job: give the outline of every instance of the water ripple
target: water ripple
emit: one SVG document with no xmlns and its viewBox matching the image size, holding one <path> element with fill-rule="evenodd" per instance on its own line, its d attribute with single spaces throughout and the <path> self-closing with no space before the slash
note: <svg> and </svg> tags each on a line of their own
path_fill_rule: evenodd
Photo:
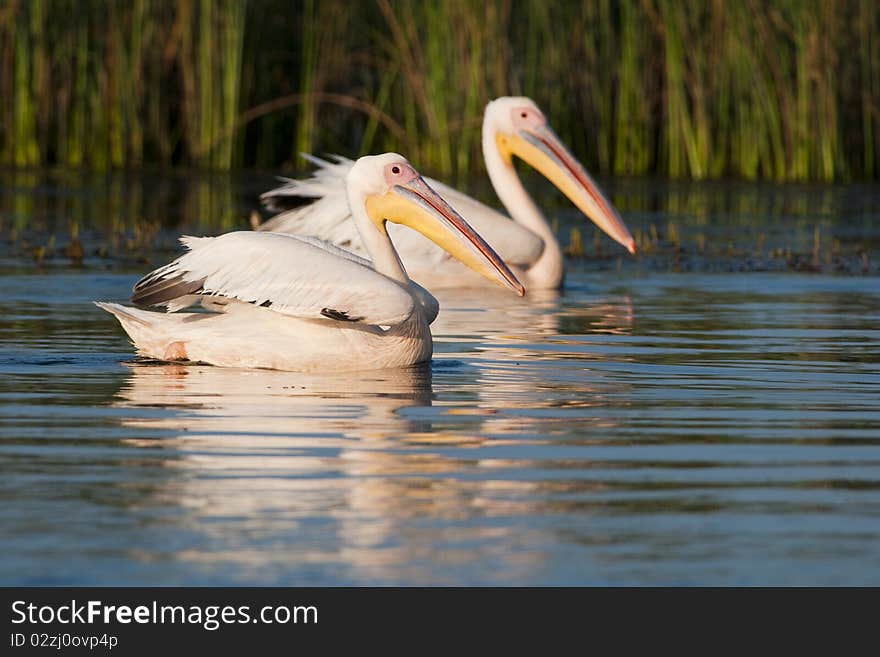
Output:
<svg viewBox="0 0 880 657">
<path fill-rule="evenodd" d="M 4 529 L 0 581 L 5 583 L 98 584 L 327 584 L 822 583 L 880 584 L 880 309 L 877 279 L 792 275 L 655 275 L 576 273 L 566 294 L 536 294 L 526 301 L 491 292 L 446 294 L 435 329 L 435 359 L 430 366 L 354 375 L 319 375 L 158 364 L 136 360 L 116 323 L 88 303 L 93 298 L 124 299 L 134 276 L 83 272 L 5 277 L 13 296 L 0 300 L 0 464 L 0 516 Z"/>
</svg>

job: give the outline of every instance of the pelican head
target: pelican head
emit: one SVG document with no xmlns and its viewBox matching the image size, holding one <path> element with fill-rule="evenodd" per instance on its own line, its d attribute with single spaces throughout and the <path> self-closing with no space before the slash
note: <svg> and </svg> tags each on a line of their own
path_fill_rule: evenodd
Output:
<svg viewBox="0 0 880 657">
<path fill-rule="evenodd" d="M 503 97 L 492 101 L 487 105 L 484 117 L 484 126 L 494 131 L 496 144 L 503 160 L 510 165 L 515 154 L 540 172 L 558 188 L 588 217 L 609 236 L 622 245 L 631 253 L 635 253 L 635 241 L 614 207 L 606 198 L 581 164 L 573 156 L 550 127 L 546 117 L 532 100 L 526 97 Z"/>
<path fill-rule="evenodd" d="M 524 288 L 500 257 L 444 199 L 432 189 L 404 157 L 394 152 L 380 155 L 360 157 L 346 175 L 349 202 L 353 209 L 359 204 L 366 209 L 367 215 L 380 233 L 386 235 L 386 221 L 405 225 L 421 233 L 463 263 L 488 279 L 523 296 Z"/>
</svg>

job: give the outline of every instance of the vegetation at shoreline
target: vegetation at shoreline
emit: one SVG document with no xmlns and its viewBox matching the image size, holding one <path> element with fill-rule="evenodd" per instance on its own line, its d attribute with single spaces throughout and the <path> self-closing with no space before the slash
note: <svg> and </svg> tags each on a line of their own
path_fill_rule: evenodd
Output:
<svg viewBox="0 0 880 657">
<path fill-rule="evenodd" d="M 618 178 L 609 180 L 608 193 L 622 213 L 638 244 L 638 254 L 633 258 L 601 232 L 561 195 L 540 193 L 553 188 L 535 177 L 526 186 L 537 191 L 571 267 L 617 271 L 792 271 L 875 276 L 880 274 L 880 195 L 875 184 L 772 184 L 747 182 L 667 181 L 649 178 Z M 19 170 L 7 171 L 0 189 L 0 270 L 7 272 L 72 267 L 139 271 L 166 262 L 181 249 L 178 238 L 182 234 L 207 235 L 248 228 L 249 215 L 258 205 L 258 196 L 272 180 L 270 173 L 177 170 L 151 172 L 123 170 L 98 174 L 88 170 Z"/>
<path fill-rule="evenodd" d="M 529 94 L 547 111 L 556 130 L 593 172 L 617 175 L 659 174 L 676 178 L 737 178 L 779 180 L 876 180 L 880 175 L 880 6 L 873 0 L 588 0 L 567 3 L 542 0 L 363 0 L 306 0 L 291 3 L 280 0 L 2 0 L 0 14 L 0 164 L 15 167 L 54 165 L 105 169 L 181 165 L 218 169 L 302 167 L 299 151 L 351 154 L 400 150 L 427 171 L 460 183 L 482 168 L 480 133 L 482 108 L 492 96 Z"/>
</svg>

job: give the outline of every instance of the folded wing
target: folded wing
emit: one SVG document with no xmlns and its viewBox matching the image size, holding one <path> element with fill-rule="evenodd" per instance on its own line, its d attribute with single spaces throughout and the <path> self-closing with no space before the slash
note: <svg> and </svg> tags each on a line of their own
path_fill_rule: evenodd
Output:
<svg viewBox="0 0 880 657">
<path fill-rule="evenodd" d="M 345 191 L 344 177 L 354 162 L 341 156 L 333 156 L 332 162 L 309 156 L 308 160 L 317 166 L 310 178 L 300 179 L 283 179 L 282 185 L 261 195 L 261 200 L 268 209 L 284 211 L 259 226 L 258 231 L 300 235 L 314 235 L 362 255 L 366 255 L 350 213 Z M 436 180 L 426 179 L 429 185 L 451 204 L 508 264 L 527 266 L 540 258 L 544 245 L 540 237 L 496 210 Z M 404 262 L 436 263 L 452 257 L 425 237 L 405 226 L 390 223 L 388 231 Z"/>
<path fill-rule="evenodd" d="M 187 304 L 178 302 L 184 297 L 202 296 L 234 299 L 255 304 L 285 315 L 306 319 L 345 321 L 393 327 L 407 319 L 414 311 L 416 302 L 408 290 L 392 280 L 375 272 L 367 261 L 318 239 L 275 233 L 241 231 L 207 238 L 185 237 L 180 239 L 189 251 L 172 262 L 148 274 L 135 285 L 132 301 L 141 305 L 167 305 L 178 308 Z"/>
</svg>

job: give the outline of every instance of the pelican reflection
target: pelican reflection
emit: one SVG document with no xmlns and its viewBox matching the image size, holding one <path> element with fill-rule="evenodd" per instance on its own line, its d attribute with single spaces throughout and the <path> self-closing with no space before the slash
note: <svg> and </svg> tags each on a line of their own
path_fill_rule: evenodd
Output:
<svg viewBox="0 0 880 657">
<path fill-rule="evenodd" d="M 414 428 L 412 423 L 398 413 L 399 409 L 411 406 L 430 406 L 432 402 L 431 371 L 427 364 L 405 368 L 347 373 L 302 373 L 255 369 L 239 369 L 194 365 L 137 363 L 130 365 L 131 377 L 119 393 L 120 403 L 128 407 L 159 407 L 175 412 L 169 415 L 128 420 L 146 428 L 177 429 L 188 432 L 186 437 L 203 434 L 238 435 L 268 439 L 296 434 L 307 434 L 311 436 L 377 438 Z"/>
<path fill-rule="evenodd" d="M 614 420 L 569 408 L 573 403 L 602 405 L 602 396 L 620 386 L 590 364 L 589 345 L 569 360 L 548 360 L 542 345 L 552 341 L 580 349 L 575 338 L 593 339 L 576 333 L 596 325 L 626 332 L 633 313 L 627 299 L 610 299 L 606 310 L 568 305 L 553 290 L 523 305 L 471 291 L 454 297 L 447 294 L 437 333 L 440 345 L 432 366 L 353 373 L 299 373 L 264 370 L 240 370 L 197 365 L 133 364 L 116 400 L 129 436 L 125 442 L 161 453 L 165 475 L 138 482 L 145 510 L 160 505 L 171 509 L 173 521 L 186 528 L 193 547 L 169 546 L 163 556 L 210 570 L 227 563 L 242 582 L 287 583 L 285 573 L 332 569 L 334 582 L 443 583 L 442 574 L 418 571 L 418 563 L 450 563 L 457 559 L 504 564 L 516 553 L 507 548 L 521 540 L 515 523 L 495 524 L 493 516 L 542 514 L 542 480 L 507 476 L 508 470 L 539 468 L 555 433 L 571 431 L 573 421 L 588 430 Z M 542 567 L 540 552 L 506 566 L 519 575 Z M 498 548 L 477 556 L 457 546 L 473 540 Z M 472 310 L 480 305 L 488 309 L 478 318 Z M 566 336 L 571 321 L 578 325 Z"/>
<path fill-rule="evenodd" d="M 118 392 L 116 405 L 128 411 L 120 422 L 128 428 L 140 429 L 139 437 L 125 439 L 127 444 L 165 450 L 168 475 L 151 481 L 144 508 L 159 504 L 174 507 L 176 520 L 198 538 L 199 550 L 173 550 L 169 557 L 199 564 L 233 563 L 245 579 L 256 581 L 274 567 L 282 571 L 310 563 L 344 569 L 352 581 L 387 580 L 401 561 L 413 561 L 412 551 L 425 548 L 407 540 L 405 526 L 414 519 L 452 519 L 491 507 L 482 494 L 483 483 L 459 480 L 457 474 L 481 466 L 467 451 L 489 440 L 479 433 L 479 420 L 465 430 L 443 429 L 440 441 L 435 423 L 439 409 L 433 409 L 432 375 L 429 367 L 329 375 L 160 364 L 133 364 L 126 384 Z M 477 374 L 474 368 L 461 367 L 460 375 L 469 378 Z M 269 579 L 277 582 L 277 571 Z"/>
</svg>

